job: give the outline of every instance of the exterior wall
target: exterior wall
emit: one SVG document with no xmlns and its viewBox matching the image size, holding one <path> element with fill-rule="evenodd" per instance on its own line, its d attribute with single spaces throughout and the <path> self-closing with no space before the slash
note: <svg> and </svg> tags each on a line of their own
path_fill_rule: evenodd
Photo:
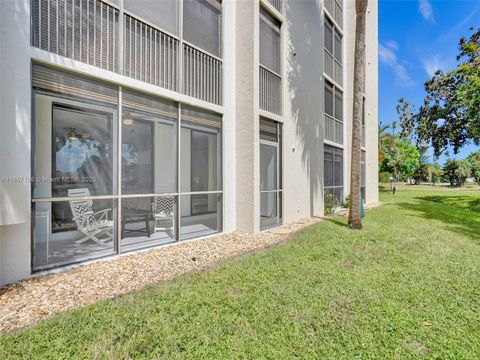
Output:
<svg viewBox="0 0 480 360">
<path fill-rule="evenodd" d="M 284 223 L 315 215 L 323 216 L 323 140 L 324 136 L 323 119 L 323 28 L 322 5 L 321 1 L 311 0 L 300 1 L 288 0 L 285 7 L 284 42 L 284 98 L 283 155 Z"/>
<path fill-rule="evenodd" d="M 235 149 L 236 155 L 236 223 L 238 231 L 255 232 L 259 230 L 259 194 L 258 190 L 259 184 L 259 163 L 258 154 L 259 150 L 258 99 L 258 75 L 259 53 L 258 48 L 259 38 L 258 34 L 259 22 L 259 9 L 258 0 L 250 1 L 236 1 L 236 88 L 236 108 L 235 112 L 236 132 L 236 145 Z"/>
<path fill-rule="evenodd" d="M 161 97 L 223 114 L 223 232 L 238 230 L 254 233 L 260 231 L 259 152 L 259 117 L 263 116 L 282 124 L 283 224 L 305 217 L 323 215 L 324 82 L 323 75 L 323 3 L 319 0 L 285 0 L 284 15 L 277 14 L 282 22 L 282 58 L 283 114 L 278 116 L 259 109 L 259 9 L 261 5 L 274 12 L 267 0 L 223 0 L 223 62 L 224 66 L 223 105 L 217 105 L 47 52 L 30 46 L 30 0 L 0 1 L 0 105 L 2 117 L 0 123 L 0 177 L 24 176 L 29 179 L 31 172 L 31 137 L 32 125 L 30 68 L 32 60 L 98 78 L 111 83 L 136 89 Z M 0 285 L 31 276 L 31 205 L 30 184 L 26 181 L 13 184 L 0 182 Z M 367 202 L 378 202 L 377 155 L 377 2 L 370 0 L 367 29 L 367 74 L 366 95 Z M 354 19 L 353 1 L 346 0 L 344 11 L 344 110 L 345 138 L 344 142 L 345 190 L 349 185 L 349 162 L 352 98 Z"/>
<path fill-rule="evenodd" d="M 20 177 L 13 182 L 5 181 L 0 181 L 0 284 L 15 281 L 30 275 L 30 186 L 29 180 L 30 176 L 30 122 L 31 116 L 30 97 L 31 91 L 29 50 L 30 46 L 30 0 L 19 0 L 17 1 L 0 1 L 0 106 L 1 110 L 0 127 L 0 178 L 9 177 Z"/>
<path fill-rule="evenodd" d="M 378 2 L 370 0 L 368 3 L 366 27 L 366 62 L 365 107 L 366 140 L 364 149 L 366 152 L 366 204 L 378 202 L 378 87 L 377 89 L 378 80 Z M 345 37 L 345 66 L 346 70 L 345 95 L 345 125 L 346 130 L 345 137 L 345 147 L 346 151 L 345 156 L 345 172 L 346 176 L 345 181 L 345 194 L 349 193 L 350 185 L 351 155 L 351 142 L 353 98 L 354 47 L 355 39 L 355 3 L 352 1 L 345 1 L 345 27 L 344 31 Z"/>
</svg>

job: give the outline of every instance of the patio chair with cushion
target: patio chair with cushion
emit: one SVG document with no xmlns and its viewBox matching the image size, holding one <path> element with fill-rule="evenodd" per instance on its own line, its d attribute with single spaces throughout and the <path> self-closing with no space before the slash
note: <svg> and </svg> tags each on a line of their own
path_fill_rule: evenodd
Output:
<svg viewBox="0 0 480 360">
<path fill-rule="evenodd" d="M 156 196 L 152 205 L 152 210 L 154 221 L 154 233 L 160 231 L 164 231 L 168 233 L 172 238 L 174 237 L 173 233 L 174 225 L 174 198 L 171 196 Z"/>
<path fill-rule="evenodd" d="M 71 210 L 78 230 L 86 236 L 74 243 L 79 244 L 91 240 L 103 246 L 107 240 L 113 240 L 113 221 L 108 219 L 108 213 L 113 209 L 105 209 L 95 212 L 92 209 L 93 201 L 92 200 L 78 199 L 73 199 L 69 201 Z M 80 188 L 78 189 L 68 189 L 68 197 L 87 197 L 91 195 L 87 188 Z"/>
</svg>

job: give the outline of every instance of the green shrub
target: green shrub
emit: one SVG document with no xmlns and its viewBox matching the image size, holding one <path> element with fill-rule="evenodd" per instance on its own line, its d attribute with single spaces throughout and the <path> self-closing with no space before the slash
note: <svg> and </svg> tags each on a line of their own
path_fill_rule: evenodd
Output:
<svg viewBox="0 0 480 360">
<path fill-rule="evenodd" d="M 330 215 L 334 213 L 334 209 L 340 205 L 340 202 L 338 198 L 329 190 L 325 190 L 324 195 L 324 211 L 325 215 Z"/>
<path fill-rule="evenodd" d="M 384 171 L 379 173 L 379 182 L 382 183 L 389 183 L 390 181 L 391 174 L 388 172 L 387 172 Z"/>
</svg>

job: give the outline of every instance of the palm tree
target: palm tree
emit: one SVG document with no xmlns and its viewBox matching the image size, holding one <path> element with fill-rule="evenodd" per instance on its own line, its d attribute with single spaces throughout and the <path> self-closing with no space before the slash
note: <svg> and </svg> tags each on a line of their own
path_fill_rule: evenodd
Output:
<svg viewBox="0 0 480 360">
<path fill-rule="evenodd" d="M 355 0 L 356 18 L 355 48 L 354 51 L 354 73 L 352 131 L 351 169 L 350 192 L 350 199 L 348 223 L 351 228 L 358 229 L 362 229 L 361 216 L 361 143 L 362 119 L 363 91 L 364 87 L 365 40 L 366 26 L 366 11 L 369 0 Z"/>
<path fill-rule="evenodd" d="M 390 127 L 388 124 L 383 125 L 381 121 L 378 126 L 378 160 L 379 168 L 381 165 L 386 157 L 386 149 L 391 145 L 391 141 L 392 139 L 391 135 L 387 132 Z"/>
</svg>

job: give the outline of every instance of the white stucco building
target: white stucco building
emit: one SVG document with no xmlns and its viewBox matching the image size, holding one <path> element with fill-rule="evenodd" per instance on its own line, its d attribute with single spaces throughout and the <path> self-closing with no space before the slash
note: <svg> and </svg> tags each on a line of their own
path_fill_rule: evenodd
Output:
<svg viewBox="0 0 480 360">
<path fill-rule="evenodd" d="M 347 196 L 349 187 L 355 22 L 354 0 L 45 0 L 5 0 L 0 2 L 0 285 L 77 263 L 222 232 L 241 231 L 256 232 L 306 217 L 324 215 L 325 198 Z M 378 201 L 377 156 L 377 0 L 370 0 L 367 17 L 366 70 L 362 164 L 364 200 L 369 203 Z"/>
</svg>

